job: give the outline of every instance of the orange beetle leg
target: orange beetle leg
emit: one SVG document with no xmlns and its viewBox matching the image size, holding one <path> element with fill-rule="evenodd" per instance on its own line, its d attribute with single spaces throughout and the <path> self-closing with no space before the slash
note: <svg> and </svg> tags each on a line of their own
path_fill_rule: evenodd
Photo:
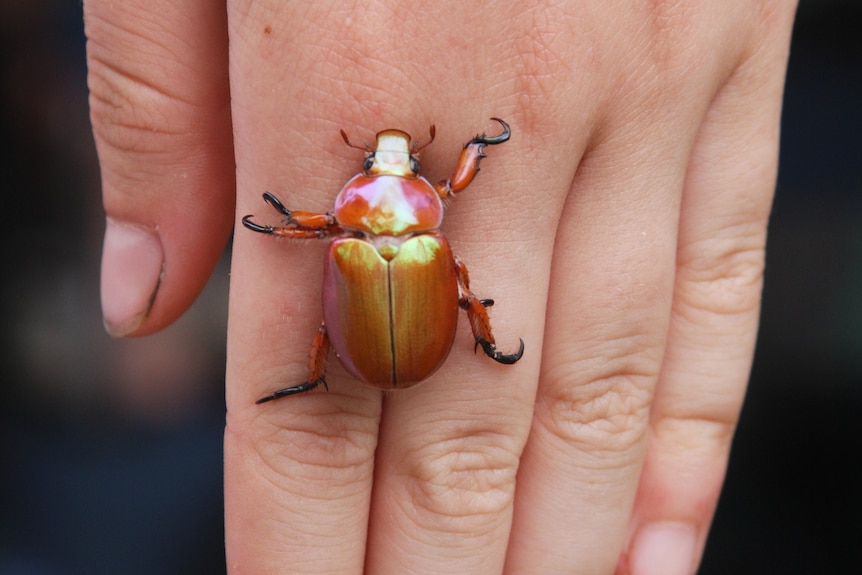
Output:
<svg viewBox="0 0 862 575">
<path fill-rule="evenodd" d="M 507 364 L 512 364 L 516 362 L 522 357 L 524 350 L 524 341 L 519 339 L 520 344 L 518 352 L 512 354 L 504 354 L 496 350 L 495 340 L 491 330 L 490 320 L 486 308 L 493 305 L 494 301 L 490 299 L 478 299 L 469 288 L 469 275 L 466 267 L 459 259 L 455 257 L 455 265 L 459 288 L 459 305 L 466 311 L 475 342 L 474 350 L 480 346 L 488 357 L 500 363 Z"/>
<path fill-rule="evenodd" d="M 260 404 L 286 396 L 309 391 L 322 384 L 328 391 L 328 386 L 325 378 L 326 362 L 330 345 L 325 323 L 322 321 L 314 338 L 308 359 L 308 372 L 306 382 L 296 386 L 281 389 L 259 399 L 255 403 Z"/>
<path fill-rule="evenodd" d="M 247 215 L 241 221 L 245 227 L 256 232 L 291 238 L 302 239 L 326 238 L 341 232 L 333 214 L 289 210 L 271 193 L 267 192 L 263 194 L 263 199 L 284 216 L 286 226 L 280 227 L 261 225 L 251 221 L 252 215 Z"/>
<path fill-rule="evenodd" d="M 471 182 L 478 172 L 480 160 L 485 157 L 484 147 L 488 145 L 495 145 L 505 142 L 510 138 L 511 130 L 507 123 L 498 118 L 491 118 L 501 124 L 504 130 L 500 135 L 491 137 L 482 134 L 475 137 L 465 146 L 461 153 L 454 173 L 450 179 L 441 181 L 434 187 L 442 200 L 446 200 L 465 189 Z"/>
</svg>

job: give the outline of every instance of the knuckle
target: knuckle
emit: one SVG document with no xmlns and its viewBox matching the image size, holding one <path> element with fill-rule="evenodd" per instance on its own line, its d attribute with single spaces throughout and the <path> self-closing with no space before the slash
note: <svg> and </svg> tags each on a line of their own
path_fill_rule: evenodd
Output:
<svg viewBox="0 0 862 575">
<path fill-rule="evenodd" d="M 164 37 L 164 30 L 154 25 L 140 30 L 115 22 L 93 17 L 88 20 L 88 85 L 90 92 L 91 121 L 102 165 L 117 163 L 117 176 L 132 179 L 148 179 L 160 172 L 158 165 L 176 164 L 200 153 L 201 142 L 214 125 L 221 129 L 229 125 L 229 98 L 226 75 L 212 72 L 211 65 L 196 65 L 183 55 L 195 52 L 180 45 L 181 39 Z M 214 54 L 213 59 L 217 61 L 220 54 Z"/>
<path fill-rule="evenodd" d="M 95 135 L 102 153 L 107 148 L 149 156 L 160 153 L 167 157 L 171 150 L 176 153 L 175 142 L 182 134 L 175 121 L 182 115 L 166 113 L 180 102 L 163 88 L 136 75 L 121 64 L 92 55 L 90 59 L 89 77 L 91 118 Z"/>
<path fill-rule="evenodd" d="M 759 308 L 765 263 L 765 251 L 762 240 L 750 242 L 734 240 L 723 241 L 715 240 L 714 245 L 701 251 L 699 255 L 681 266 L 677 284 L 677 298 L 683 312 L 705 312 L 721 316 L 746 314 Z"/>
<path fill-rule="evenodd" d="M 574 447 L 580 452 L 593 455 L 601 466 L 606 465 L 602 461 L 630 451 L 643 440 L 648 424 L 650 403 L 657 374 L 646 372 L 618 372 L 600 375 L 585 382 L 579 381 L 575 376 L 562 379 L 548 386 L 537 407 L 537 421 L 569 450 Z"/>
<path fill-rule="evenodd" d="M 283 484 L 286 480 L 295 486 L 307 485 L 307 492 L 302 495 L 313 497 L 321 492 L 321 481 L 331 484 L 356 484 L 367 480 L 373 472 L 374 451 L 376 446 L 376 422 L 363 414 L 337 411 L 328 413 L 305 413 L 291 417 L 287 423 L 278 417 L 272 420 L 260 417 L 248 422 L 234 424 L 228 417 L 228 431 L 236 435 L 245 430 L 244 442 L 259 462 L 258 468 L 274 483 Z"/>
<path fill-rule="evenodd" d="M 513 501 L 515 479 L 521 450 L 513 438 L 503 433 L 487 431 L 472 432 L 438 441 L 419 448 L 407 458 L 411 462 L 406 469 L 411 504 L 424 516 L 439 526 L 439 519 L 498 517 Z M 468 532 L 475 527 L 462 522 L 449 524 L 451 530 Z"/>
<path fill-rule="evenodd" d="M 659 418 L 653 425 L 654 433 L 665 446 L 665 449 L 669 449 L 676 453 L 687 454 L 701 452 L 713 455 L 716 451 L 720 452 L 729 449 L 736 426 L 738 410 L 734 412 L 714 413 L 705 412 L 673 415 L 669 415 Z"/>
</svg>

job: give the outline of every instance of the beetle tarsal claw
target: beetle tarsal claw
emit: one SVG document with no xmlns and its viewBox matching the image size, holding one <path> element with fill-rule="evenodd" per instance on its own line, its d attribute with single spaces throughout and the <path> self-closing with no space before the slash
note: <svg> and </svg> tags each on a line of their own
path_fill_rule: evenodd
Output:
<svg viewBox="0 0 862 575">
<path fill-rule="evenodd" d="M 499 118 L 490 118 L 498 123 L 503 127 L 503 132 L 496 136 L 488 136 L 484 133 L 473 138 L 470 143 L 485 145 L 496 145 L 505 142 L 510 138 L 511 130 L 508 124 Z"/>
<path fill-rule="evenodd" d="M 306 382 L 296 386 L 281 389 L 274 392 L 255 401 L 257 405 L 287 396 L 310 391 L 322 384 L 324 388 L 328 391 L 328 385 L 324 377 L 321 377 L 316 380 L 311 382 Z"/>
<path fill-rule="evenodd" d="M 256 232 L 270 234 L 275 230 L 270 226 L 266 226 L 255 223 L 250 219 L 254 216 L 250 215 L 247 215 L 242 218 L 242 224 L 248 229 Z"/>
<path fill-rule="evenodd" d="M 492 359 L 502 364 L 513 364 L 519 360 L 522 356 L 524 351 L 524 343 L 522 339 L 519 339 L 520 344 L 517 352 L 513 354 L 507 354 L 497 351 L 495 345 L 488 342 L 482 339 L 477 339 L 474 348 L 474 354 L 477 347 L 481 346 L 485 354 Z"/>
</svg>

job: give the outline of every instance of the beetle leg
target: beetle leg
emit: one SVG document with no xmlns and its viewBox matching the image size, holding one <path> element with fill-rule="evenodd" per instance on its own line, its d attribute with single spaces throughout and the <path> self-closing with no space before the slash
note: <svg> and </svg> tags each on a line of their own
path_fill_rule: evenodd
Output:
<svg viewBox="0 0 862 575">
<path fill-rule="evenodd" d="M 474 352 L 480 345 L 486 355 L 497 362 L 505 364 L 513 364 L 520 359 L 524 351 L 524 341 L 519 339 L 520 344 L 518 352 L 512 354 L 505 354 L 496 350 L 495 338 L 492 333 L 489 317 L 486 308 L 493 305 L 494 301 L 490 299 L 478 299 L 470 289 L 469 284 L 469 275 L 466 267 L 459 259 L 455 257 L 455 268 L 459 289 L 459 304 L 467 313 L 475 343 Z"/>
<path fill-rule="evenodd" d="M 326 238 L 340 233 L 341 229 L 338 225 L 332 212 L 323 213 L 289 210 L 271 193 L 265 192 L 263 196 L 264 200 L 284 216 L 285 227 L 278 227 L 261 225 L 251 221 L 252 215 L 243 216 L 242 222 L 245 227 L 256 232 L 292 238 L 305 239 Z"/>
<path fill-rule="evenodd" d="M 317 239 L 329 237 L 330 233 L 325 229 L 302 228 L 290 227 L 277 227 L 261 225 L 251 221 L 251 215 L 247 215 L 242 220 L 243 225 L 252 231 L 284 237 L 298 239 Z"/>
<path fill-rule="evenodd" d="M 321 322 L 312 344 L 308 359 L 308 371 L 306 382 L 296 386 L 280 389 L 259 399 L 255 403 L 260 404 L 283 397 L 309 391 L 321 385 L 328 390 L 328 386 L 325 379 L 326 361 L 330 345 L 325 322 Z"/>
<path fill-rule="evenodd" d="M 442 200 L 446 200 L 465 189 L 471 182 L 478 172 L 481 159 L 485 157 L 484 147 L 488 145 L 496 145 L 507 141 L 512 133 L 508 124 L 499 118 L 491 118 L 501 124 L 503 132 L 496 136 L 478 135 L 466 144 L 460 155 L 459 160 L 454 173 L 450 179 L 441 181 L 434 187 Z"/>
</svg>

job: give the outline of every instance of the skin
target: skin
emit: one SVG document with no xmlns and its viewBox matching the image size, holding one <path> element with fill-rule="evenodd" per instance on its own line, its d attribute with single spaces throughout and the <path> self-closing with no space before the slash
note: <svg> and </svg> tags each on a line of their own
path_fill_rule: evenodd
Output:
<svg viewBox="0 0 862 575">
<path fill-rule="evenodd" d="M 447 363 L 426 384 L 388 395 L 350 379 L 336 360 L 329 361 L 329 392 L 318 391 L 258 406 L 253 401 L 279 387 L 302 382 L 309 345 L 321 317 L 322 242 L 278 241 L 238 228 L 233 245 L 226 390 L 225 472 L 226 548 L 230 573 L 688 574 L 696 571 L 717 501 L 750 367 L 757 326 L 767 224 L 775 180 L 781 95 L 795 1 L 778 0 L 514 2 L 485 8 L 462 2 L 382 1 L 358 4 L 231 0 L 224 13 L 205 0 L 85 0 L 93 125 L 102 167 L 107 226 L 102 275 L 105 324 L 114 335 L 146 335 L 171 324 L 199 294 L 233 227 L 245 213 L 272 217 L 259 195 L 269 189 L 293 209 L 326 211 L 347 179 L 360 170 L 361 153 L 344 145 L 337 130 L 344 128 L 355 142 L 372 141 L 375 131 L 396 127 L 422 140 L 435 123 L 438 139 L 422 153 L 423 172 L 432 182 L 451 175 L 460 147 L 478 131 L 496 132 L 489 116 L 503 117 L 514 129 L 510 142 L 489 148 L 477 180 L 449 204 L 443 230 L 470 270 L 473 291 L 498 302 L 490 311 L 499 349 L 511 353 L 523 337 L 527 349 L 519 364 L 505 367 L 476 354 L 464 319 Z"/>
</svg>

